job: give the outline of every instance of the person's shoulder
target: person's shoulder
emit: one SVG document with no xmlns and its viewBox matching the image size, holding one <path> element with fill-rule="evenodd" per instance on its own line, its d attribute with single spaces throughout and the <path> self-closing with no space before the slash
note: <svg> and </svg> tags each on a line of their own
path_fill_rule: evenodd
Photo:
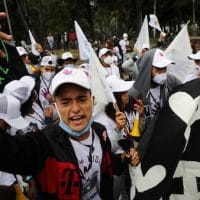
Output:
<svg viewBox="0 0 200 200">
<path fill-rule="evenodd" d="M 181 83 L 180 79 L 177 78 L 177 77 L 170 73 L 168 73 L 167 76 L 167 83 L 168 85 L 171 84 L 175 86 L 182 84 L 182 81 Z"/>
<path fill-rule="evenodd" d="M 45 128 L 41 130 L 39 131 L 47 137 L 51 137 L 59 132 L 58 124 L 56 123 L 57 124 L 52 124 L 45 127 Z"/>
<path fill-rule="evenodd" d="M 94 121 L 93 120 L 92 127 L 93 129 L 94 127 L 95 131 L 97 130 L 102 130 L 102 131 L 106 129 L 104 125 L 98 122 Z M 99 132 L 100 131 L 98 131 L 98 132 Z"/>
</svg>

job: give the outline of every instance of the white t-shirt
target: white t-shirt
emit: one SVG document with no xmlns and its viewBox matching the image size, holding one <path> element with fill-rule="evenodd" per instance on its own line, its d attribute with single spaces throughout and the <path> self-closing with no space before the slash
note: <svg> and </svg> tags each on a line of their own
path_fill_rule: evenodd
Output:
<svg viewBox="0 0 200 200">
<path fill-rule="evenodd" d="M 48 82 L 41 77 L 40 76 L 41 84 L 40 82 L 39 96 L 39 100 L 43 110 L 44 108 L 45 110 L 45 106 L 48 105 L 49 105 L 49 101 L 48 101 L 47 97 L 49 93 L 49 89 L 50 87 L 51 81 Z"/>
<path fill-rule="evenodd" d="M 112 64 L 111 63 L 110 67 L 103 67 L 105 73 L 105 77 L 109 76 L 110 75 L 115 75 L 119 77 L 120 77 L 119 69 L 116 65 Z"/>
<path fill-rule="evenodd" d="M 130 45 L 129 44 L 129 41 L 127 40 L 122 39 L 122 41 L 121 39 L 119 43 L 123 52 L 124 55 L 126 52 L 126 46 Z"/>
<path fill-rule="evenodd" d="M 200 72 L 200 66 L 196 66 L 191 74 L 187 75 L 184 80 L 184 84 L 185 83 L 192 80 L 199 78 Z"/>
<path fill-rule="evenodd" d="M 83 184 L 82 193 L 82 200 L 89 200 L 87 199 L 96 200 L 101 200 L 100 195 L 99 197 L 100 189 L 100 168 L 102 160 L 102 150 L 99 138 L 98 137 L 94 131 L 92 132 L 92 130 L 89 136 L 86 140 L 82 141 L 78 141 L 76 140 L 70 139 L 78 161 L 79 163 L 79 168 L 81 173 L 82 179 L 82 186 Z"/>
</svg>

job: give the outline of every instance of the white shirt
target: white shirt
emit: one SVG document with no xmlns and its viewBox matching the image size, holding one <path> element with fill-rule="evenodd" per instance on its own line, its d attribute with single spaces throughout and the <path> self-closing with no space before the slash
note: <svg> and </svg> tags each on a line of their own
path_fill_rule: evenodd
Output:
<svg viewBox="0 0 200 200">
<path fill-rule="evenodd" d="M 115 75 L 119 77 L 120 77 L 119 69 L 116 65 L 112 64 L 111 63 L 110 67 L 103 67 L 103 69 L 105 74 L 105 78 L 106 77 L 110 75 Z"/>
<path fill-rule="evenodd" d="M 192 80 L 199 78 L 200 72 L 200 66 L 196 66 L 192 73 L 186 76 L 184 80 L 184 84 L 185 83 Z"/>
<path fill-rule="evenodd" d="M 79 168 L 81 171 L 83 188 L 82 189 L 82 199 L 85 200 L 91 199 L 96 200 L 101 200 L 100 195 L 99 197 L 100 189 L 100 168 L 102 161 L 102 149 L 99 138 L 98 137 L 94 131 L 92 134 L 92 130 L 89 136 L 86 140 L 82 141 L 78 141 L 76 140 L 70 139 L 78 161 L 79 163 Z M 92 162 L 88 161 L 90 156 L 91 155 Z M 88 171 L 88 168 L 91 163 L 91 167 Z M 90 148 L 94 148 L 91 151 Z"/>
<path fill-rule="evenodd" d="M 130 45 L 129 44 L 129 41 L 127 40 L 122 39 L 122 41 L 121 39 L 119 43 L 123 52 L 124 55 L 126 52 L 126 46 Z"/>
<path fill-rule="evenodd" d="M 107 131 L 109 139 L 110 139 L 111 143 L 111 151 L 114 153 L 119 154 L 117 153 L 122 153 L 123 151 L 118 142 L 121 139 L 125 139 L 126 135 L 126 133 L 122 130 L 121 134 L 117 133 L 114 129 L 116 128 L 116 122 L 114 121 L 109 117 L 107 115 L 104 110 L 94 117 L 94 121 L 98 122 L 104 125 Z M 126 113 L 125 113 L 128 120 L 129 122 L 130 128 L 131 130 L 133 126 L 133 122 L 135 117 L 135 113 L 131 113 L 130 115 Z"/>
</svg>

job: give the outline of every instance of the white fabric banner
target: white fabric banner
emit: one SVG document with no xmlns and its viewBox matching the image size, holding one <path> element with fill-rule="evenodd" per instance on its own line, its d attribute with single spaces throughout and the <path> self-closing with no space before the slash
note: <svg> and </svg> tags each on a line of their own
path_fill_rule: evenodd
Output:
<svg viewBox="0 0 200 200">
<path fill-rule="evenodd" d="M 111 90 L 111 89 L 107 83 L 105 75 L 105 72 L 94 50 L 90 44 L 90 53 L 89 64 L 90 68 L 89 73 L 91 80 L 91 88 L 92 94 L 95 98 L 94 110 L 93 114 L 94 116 L 103 110 L 104 110 L 105 105 L 106 105 L 110 102 L 111 102 L 115 103 L 116 101 Z"/>
<path fill-rule="evenodd" d="M 40 54 L 41 53 L 37 51 L 35 47 L 36 42 L 30 30 L 28 30 L 29 36 L 31 43 L 31 49 L 32 53 L 36 56 L 39 56 Z"/>
<path fill-rule="evenodd" d="M 142 50 L 144 46 L 150 48 L 149 33 L 148 27 L 148 23 L 147 16 L 145 16 L 140 32 L 134 47 L 138 50 L 140 51 Z"/>
<path fill-rule="evenodd" d="M 192 73 L 195 67 L 193 61 L 188 59 L 188 55 L 192 54 L 192 50 L 190 42 L 190 40 L 188 32 L 187 26 L 186 24 L 174 39 L 165 51 L 167 56 L 176 63 L 171 65 L 168 68 L 168 72 L 172 73 L 174 75 L 178 78 L 183 82 L 185 78 L 188 74 Z"/>
<path fill-rule="evenodd" d="M 154 28 L 160 31 L 161 32 L 162 31 L 157 17 L 155 14 L 151 14 L 149 15 L 150 17 L 149 25 Z"/>
<path fill-rule="evenodd" d="M 79 51 L 80 59 L 83 60 L 88 60 L 89 58 L 89 43 L 86 37 L 81 28 L 77 22 L 78 21 L 74 21 L 75 29 L 78 41 Z"/>
</svg>

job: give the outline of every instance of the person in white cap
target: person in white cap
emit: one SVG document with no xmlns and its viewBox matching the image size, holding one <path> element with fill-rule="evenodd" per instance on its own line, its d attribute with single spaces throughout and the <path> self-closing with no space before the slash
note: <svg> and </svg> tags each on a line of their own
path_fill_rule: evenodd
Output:
<svg viewBox="0 0 200 200">
<path fill-rule="evenodd" d="M 106 48 L 102 48 L 101 50 L 100 48 L 99 55 L 98 54 L 99 58 L 99 59 L 101 63 L 104 68 L 105 76 L 112 75 L 117 75 L 119 78 L 120 76 L 119 68 L 115 65 L 113 63 L 112 55 L 112 51 L 110 49 Z"/>
<path fill-rule="evenodd" d="M 137 66 L 139 70 L 139 72 L 135 81 L 134 86 L 130 89 L 129 94 L 136 98 L 139 96 L 142 100 L 145 106 L 145 117 L 147 120 L 154 117 L 163 106 L 169 94 L 172 90 L 174 88 L 182 82 L 172 75 L 167 73 L 167 66 L 174 62 L 168 59 L 164 51 L 157 48 L 154 49 L 151 49 L 144 54 L 137 62 Z"/>
<path fill-rule="evenodd" d="M 194 61 L 195 67 L 193 71 L 194 72 L 190 74 L 185 77 L 184 83 L 195 79 L 198 78 L 200 78 L 200 51 L 197 52 L 197 53 L 189 55 L 188 58 Z"/>
<path fill-rule="evenodd" d="M 108 200 L 113 199 L 112 186 L 113 167 L 112 162 L 117 162 L 118 169 L 122 165 L 121 160 L 122 159 L 120 154 L 111 158 L 111 148 L 109 139 L 105 128 L 103 125 L 93 122 L 92 116 L 93 108 L 93 98 L 91 94 L 91 90 L 90 81 L 86 74 L 80 69 L 70 68 L 66 68 L 61 71 L 53 78 L 50 91 L 54 98 L 57 109 L 60 116 L 59 124 L 55 124 L 34 134 L 32 133 L 24 135 L 20 137 L 5 135 L 1 130 L 0 139 L 0 156 L 1 158 L 0 169 L 9 172 L 16 173 L 33 174 L 39 184 L 41 193 L 41 199 L 51 200 L 49 199 L 70 200 L 91 199 L 95 200 L 100 199 Z M 137 165 L 139 161 L 138 154 L 132 149 L 129 156 L 131 165 Z M 7 149 L 7 155 L 3 154 Z"/>
<path fill-rule="evenodd" d="M 138 100 L 138 101 L 132 98 L 128 95 L 128 91 L 133 85 L 135 81 L 125 81 L 115 75 L 111 75 L 106 78 L 106 80 L 112 91 L 115 97 L 118 107 L 121 112 L 116 112 L 114 108 L 113 103 L 108 103 L 103 111 L 98 114 L 94 117 L 94 121 L 98 122 L 102 124 L 106 127 L 108 134 L 109 139 L 110 137 L 111 143 L 111 149 L 113 153 L 123 153 L 125 149 L 121 148 L 118 141 L 122 140 L 127 139 L 126 144 L 133 143 L 131 136 L 130 138 L 130 133 L 133 127 L 133 123 L 136 115 L 136 111 L 137 109 L 142 117 L 144 111 L 142 102 Z M 124 185 L 124 174 L 120 176 L 114 176 L 114 186 L 113 191 L 114 195 L 114 199 L 118 200 L 121 194 L 121 199 L 129 199 L 130 194 L 127 193 L 125 188 L 130 189 L 130 185 Z M 139 121 L 142 122 L 142 120 Z"/>
<path fill-rule="evenodd" d="M 75 67 L 75 64 L 77 60 L 78 59 L 74 58 L 71 52 L 64 52 L 61 57 L 62 61 L 62 65 L 63 69 L 65 67 Z"/>
<path fill-rule="evenodd" d="M 17 99 L 10 95 L 7 95 L 0 93 L 0 130 L 1 130 L 5 131 L 8 135 L 10 131 L 9 131 L 12 127 L 19 130 L 24 129 L 28 127 L 28 123 L 25 120 L 21 115 L 20 110 L 20 103 Z M 22 193 L 22 192 L 18 184 L 16 184 L 17 182 L 16 176 L 13 174 L 8 173 L 0 171 L 0 199 L 6 199 L 15 200 L 17 195 L 16 194 L 16 189 L 20 192 L 23 197 L 25 197 Z"/>
<path fill-rule="evenodd" d="M 56 73 L 56 65 L 57 63 L 56 56 L 52 54 L 43 57 L 40 64 L 40 75 L 38 79 L 36 80 L 36 84 L 35 88 L 38 94 L 39 98 L 39 102 L 43 110 L 44 110 L 46 106 L 52 104 L 52 99 L 49 90 L 51 82 Z"/>
<path fill-rule="evenodd" d="M 127 33 L 123 33 L 123 37 L 119 42 L 120 45 L 122 50 L 123 56 L 126 54 L 126 47 L 129 46 L 128 34 Z"/>
</svg>

